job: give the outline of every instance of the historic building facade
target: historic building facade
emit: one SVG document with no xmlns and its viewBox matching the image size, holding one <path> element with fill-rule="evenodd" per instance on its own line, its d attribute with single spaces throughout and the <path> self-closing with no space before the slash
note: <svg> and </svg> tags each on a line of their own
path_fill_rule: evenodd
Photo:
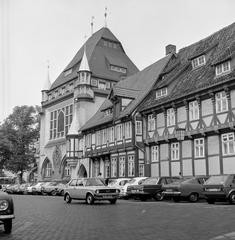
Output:
<svg viewBox="0 0 235 240">
<path fill-rule="evenodd" d="M 95 113 L 103 103 L 111 89 L 118 82 L 138 72 L 137 68 L 125 53 L 121 43 L 106 26 L 97 31 L 88 39 L 68 65 L 55 81 L 51 85 L 49 75 L 42 91 L 42 106 L 41 119 L 40 142 L 40 154 L 38 162 L 38 181 L 62 180 L 67 181 L 72 177 L 82 176 L 83 177 L 90 176 L 90 166 L 89 159 L 84 157 L 84 142 L 81 134 L 80 129 Z"/>
<path fill-rule="evenodd" d="M 150 168 L 150 176 L 174 176 L 181 172 L 183 176 L 202 175 L 214 175 L 219 174 L 234 173 L 235 169 L 235 75 L 235 22 L 229 26 L 196 43 L 182 49 L 176 54 L 177 58 L 170 71 L 161 74 L 156 84 L 143 103 L 139 106 L 138 110 L 143 118 L 143 135 L 145 146 L 145 167 Z"/>
</svg>

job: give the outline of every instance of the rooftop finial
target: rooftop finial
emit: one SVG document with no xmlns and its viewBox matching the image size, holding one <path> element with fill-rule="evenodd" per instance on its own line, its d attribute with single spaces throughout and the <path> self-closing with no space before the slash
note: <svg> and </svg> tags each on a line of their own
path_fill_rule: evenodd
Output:
<svg viewBox="0 0 235 240">
<path fill-rule="evenodd" d="M 107 7 L 105 7 L 105 15 L 104 13 L 105 19 L 105 28 L 107 28 Z"/>
<path fill-rule="evenodd" d="M 91 21 L 91 37 L 93 34 L 93 22 L 94 16 L 92 16 Z"/>
</svg>

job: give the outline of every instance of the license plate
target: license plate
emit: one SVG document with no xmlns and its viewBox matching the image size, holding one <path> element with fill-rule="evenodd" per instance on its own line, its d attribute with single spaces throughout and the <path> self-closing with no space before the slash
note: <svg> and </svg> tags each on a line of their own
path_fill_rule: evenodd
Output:
<svg viewBox="0 0 235 240">
<path fill-rule="evenodd" d="M 103 196 L 103 198 L 114 198 L 111 196 Z"/>
</svg>

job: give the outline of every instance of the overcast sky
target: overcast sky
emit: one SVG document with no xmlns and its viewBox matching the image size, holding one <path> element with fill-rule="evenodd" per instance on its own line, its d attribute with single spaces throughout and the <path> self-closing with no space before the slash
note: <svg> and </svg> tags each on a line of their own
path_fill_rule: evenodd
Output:
<svg viewBox="0 0 235 240">
<path fill-rule="evenodd" d="M 91 19 L 94 15 L 94 32 L 105 26 L 105 8 L 107 8 L 107 26 L 121 42 L 127 54 L 140 70 L 153 63 L 165 55 L 165 46 L 169 44 L 175 44 L 178 50 L 195 42 L 235 22 L 235 0 L 229 0 L 0 0 L 0 37 L 0 118 L 0 123 L 10 114 L 15 106 L 20 106 L 24 105 L 33 106 L 41 104 L 41 92 L 47 76 L 47 63 L 49 59 L 49 75 L 52 83 L 64 69 L 84 43 L 84 36 L 91 36 Z"/>
</svg>

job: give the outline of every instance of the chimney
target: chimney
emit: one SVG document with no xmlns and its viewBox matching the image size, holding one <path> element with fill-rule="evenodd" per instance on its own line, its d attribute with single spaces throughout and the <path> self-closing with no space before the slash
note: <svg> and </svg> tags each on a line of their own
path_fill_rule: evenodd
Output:
<svg viewBox="0 0 235 240">
<path fill-rule="evenodd" d="M 166 51 L 166 55 L 170 54 L 171 53 L 176 53 L 176 46 L 171 44 L 170 44 L 165 47 Z"/>
</svg>

